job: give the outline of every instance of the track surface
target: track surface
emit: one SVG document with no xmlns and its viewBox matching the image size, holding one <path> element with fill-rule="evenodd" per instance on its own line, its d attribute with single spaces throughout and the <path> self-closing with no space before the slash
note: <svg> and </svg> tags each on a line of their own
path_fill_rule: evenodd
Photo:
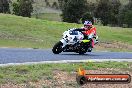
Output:
<svg viewBox="0 0 132 88">
<path fill-rule="evenodd" d="M 76 53 L 69 52 L 67 53 L 68 52 L 63 52 L 60 54 L 56 55 L 52 53 L 51 49 L 30 49 L 14 48 L 0 48 L 0 64 L 14 63 L 18 63 L 33 62 L 49 61 L 69 60 L 82 60 L 97 59 L 108 59 L 106 60 L 113 59 L 120 59 L 118 60 L 125 59 L 132 60 L 132 52 L 95 52 L 87 53 L 84 55 L 80 55 Z"/>
</svg>

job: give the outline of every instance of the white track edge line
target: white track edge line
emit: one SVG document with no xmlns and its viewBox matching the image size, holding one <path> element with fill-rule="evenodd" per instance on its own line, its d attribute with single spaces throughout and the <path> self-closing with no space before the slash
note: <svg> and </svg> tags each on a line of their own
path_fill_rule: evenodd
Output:
<svg viewBox="0 0 132 88">
<path fill-rule="evenodd" d="M 89 59 L 87 60 L 66 60 L 52 61 L 45 61 L 35 62 L 31 62 L 17 63 L 10 63 L 4 64 L 0 64 L 0 66 L 7 66 L 20 65 L 28 65 L 37 64 L 41 64 L 52 63 L 50 64 L 55 63 L 73 63 L 86 62 L 97 62 L 110 61 L 115 61 L 120 62 L 124 61 L 128 62 L 132 62 L 132 59 Z"/>
</svg>

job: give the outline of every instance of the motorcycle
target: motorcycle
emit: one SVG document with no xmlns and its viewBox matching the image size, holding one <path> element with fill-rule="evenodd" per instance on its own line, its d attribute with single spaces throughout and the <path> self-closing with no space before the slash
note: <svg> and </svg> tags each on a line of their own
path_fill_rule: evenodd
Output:
<svg viewBox="0 0 132 88">
<path fill-rule="evenodd" d="M 72 29 L 70 29 L 64 32 L 63 34 L 63 38 L 53 46 L 52 52 L 55 54 L 58 54 L 62 52 L 75 52 L 81 54 L 85 54 L 86 52 L 90 52 L 93 50 L 90 48 L 91 40 L 87 39 L 84 39 L 84 37 L 83 33 L 79 31 L 75 31 L 73 27 Z"/>
</svg>

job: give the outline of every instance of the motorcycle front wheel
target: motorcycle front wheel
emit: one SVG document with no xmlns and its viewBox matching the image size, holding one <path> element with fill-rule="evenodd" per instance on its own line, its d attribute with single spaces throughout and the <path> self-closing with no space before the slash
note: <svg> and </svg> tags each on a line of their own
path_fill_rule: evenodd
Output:
<svg viewBox="0 0 132 88">
<path fill-rule="evenodd" d="M 63 43 L 60 41 L 56 43 L 53 48 L 52 51 L 54 54 L 58 54 L 62 52 L 62 49 Z"/>
</svg>

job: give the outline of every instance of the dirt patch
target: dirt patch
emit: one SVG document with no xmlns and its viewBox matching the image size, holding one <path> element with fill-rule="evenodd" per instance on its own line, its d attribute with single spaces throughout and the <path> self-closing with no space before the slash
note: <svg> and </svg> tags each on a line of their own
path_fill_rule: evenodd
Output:
<svg viewBox="0 0 132 88">
<path fill-rule="evenodd" d="M 58 70 L 54 70 L 53 72 L 53 76 L 47 79 L 47 77 L 45 80 L 45 78 L 35 82 L 28 82 L 24 84 L 16 84 L 8 83 L 0 86 L 0 88 L 132 88 L 132 82 L 128 84 L 86 84 L 82 86 L 79 86 L 76 81 L 76 73 L 78 72 L 67 72 Z M 86 73 L 91 74 L 110 74 L 112 73 L 117 74 L 121 73 L 122 74 L 128 74 L 132 75 L 132 71 L 130 70 L 123 69 L 111 68 L 99 68 L 101 69 L 94 70 L 90 70 L 86 71 Z"/>
<path fill-rule="evenodd" d="M 96 46 L 95 44 L 95 48 L 98 50 L 110 50 L 108 49 L 115 50 L 119 50 L 128 51 L 132 51 L 132 45 L 120 42 L 99 42 Z"/>
<path fill-rule="evenodd" d="M 6 84 L 0 85 L 0 88 L 26 88 L 26 85 L 24 84 L 18 84 L 8 83 Z"/>
</svg>

